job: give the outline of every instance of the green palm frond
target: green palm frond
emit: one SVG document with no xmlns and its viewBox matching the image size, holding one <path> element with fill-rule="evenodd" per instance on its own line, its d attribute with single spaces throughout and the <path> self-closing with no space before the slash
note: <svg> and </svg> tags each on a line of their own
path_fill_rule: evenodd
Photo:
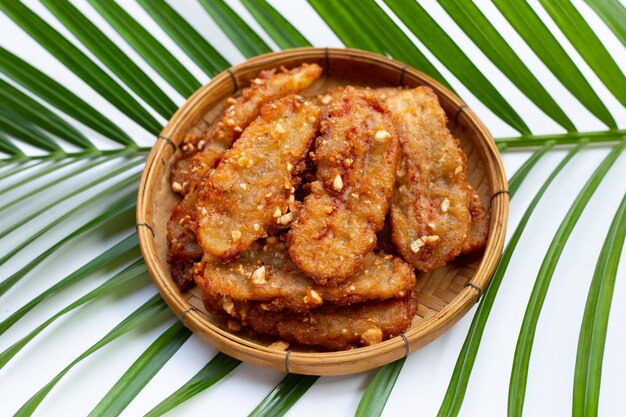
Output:
<svg viewBox="0 0 626 417">
<path fill-rule="evenodd" d="M 280 417 L 286 414 L 299 398 L 306 393 L 309 388 L 318 380 L 318 376 L 292 374 L 287 374 L 276 386 L 259 404 L 249 415 L 249 417 Z"/>
<path fill-rule="evenodd" d="M 500 118 L 521 133 L 529 134 L 530 130 L 522 119 L 506 100 L 488 80 L 469 58 L 456 44 L 453 40 L 417 2 L 411 2 L 387 0 L 386 3 L 411 31 L 442 63 L 451 72 L 482 102 Z"/>
<path fill-rule="evenodd" d="M 541 60 L 559 80 L 587 109 L 611 129 L 618 128 L 615 121 L 606 107 L 599 98 L 581 72 L 553 35 L 530 6 L 525 2 L 520 1 L 514 2 L 509 2 L 501 0 L 495 0 L 494 4 L 529 46 Z"/>
<path fill-rule="evenodd" d="M 110 291 L 145 282 L 145 267 L 138 257 L 136 234 L 132 232 L 139 169 L 149 148 L 137 145 L 139 134 L 159 134 L 165 120 L 175 112 L 181 99 L 170 97 L 166 91 L 175 91 L 186 99 L 201 83 L 153 32 L 149 31 L 123 1 L 89 0 L 84 4 L 106 21 L 106 26 L 91 20 L 85 9 L 68 0 L 40 0 L 55 22 L 17 0 L 0 2 L 0 11 L 121 114 L 109 113 L 79 96 L 66 81 L 49 75 L 32 56 L 21 57 L 20 47 L 8 38 L 0 49 L 0 244 L 0 297 L 7 297 L 14 286 L 28 283 L 42 273 L 36 270 L 71 244 L 80 244 L 86 235 L 118 225 L 123 228 L 123 238 L 102 247 L 101 253 L 66 276 L 39 290 L 0 322 L 0 337 L 16 330 L 24 319 L 46 304 L 49 298 L 90 279 L 96 272 L 107 275 L 103 283 L 38 321 L 34 329 L 24 333 L 0 353 L 0 368 L 19 359 L 24 347 L 37 344 L 41 332 L 63 316 Z M 502 88 L 434 13 L 432 5 L 400 0 L 362 1 L 308 0 L 310 8 L 346 46 L 368 50 L 396 58 L 426 73 L 451 88 L 459 85 L 520 135 L 495 138 L 501 152 L 534 151 L 509 180 L 512 205 L 520 204 L 516 193 L 554 150 L 566 148 L 568 152 L 542 181 L 509 238 L 498 267 L 474 315 L 437 415 L 449 417 L 459 415 L 494 302 L 517 248 L 527 235 L 529 221 L 573 158 L 595 145 L 611 149 L 574 200 L 547 250 L 524 314 L 513 363 L 508 403 L 510 416 L 522 415 L 534 337 L 551 279 L 571 234 L 588 202 L 626 148 L 626 125 L 622 114 L 595 88 L 561 40 L 536 10 L 541 7 L 607 90 L 622 106 L 626 106 L 626 78 L 616 61 L 614 48 L 605 45 L 575 5 L 566 0 L 542 0 L 535 7 L 521 0 L 493 2 L 497 10 L 541 62 L 586 110 L 607 126 L 605 130 L 581 131 L 582 120 L 573 117 L 479 5 L 469 1 L 439 0 L 437 7 L 450 18 L 492 64 L 534 105 L 566 131 L 543 134 L 523 107 L 508 100 Z M 224 56 L 230 56 L 195 19 L 212 20 L 245 58 L 272 51 L 266 40 L 282 49 L 317 44 L 311 35 L 303 36 L 297 24 L 280 13 L 286 5 L 265 0 L 197 0 L 201 16 L 184 15 L 184 2 L 136 0 L 141 10 L 208 76 L 214 76 L 231 65 Z M 624 238 L 626 211 L 623 201 L 609 230 L 590 285 L 578 343 L 573 389 L 573 415 L 597 416 L 602 366 L 610 310 Z M 178 321 L 149 345 L 92 410 L 91 415 L 119 415 L 192 334 Z M 23 404 L 16 415 L 30 416 L 71 368 L 141 323 L 167 324 L 171 315 L 157 294 L 70 363 Z M 239 361 L 220 353 L 163 401 L 150 405 L 148 415 L 159 416 L 214 385 L 239 365 Z M 318 379 L 289 373 L 255 408 L 251 415 L 285 415 Z M 380 416 L 407 360 L 402 359 L 379 369 L 368 384 L 355 413 L 360 416 Z M 621 43 L 626 47 L 626 9 L 618 0 L 585 0 Z M 137 53 L 131 57 L 106 34 L 113 31 Z M 51 242 L 39 253 L 28 250 L 46 238 Z M 70 220 L 87 212 L 89 217 L 69 229 Z M 238 16 L 234 2 L 238 1 L 250 15 Z M 12 258 L 24 259 L 14 271 L 7 268 Z M 116 143 L 110 150 L 93 131 Z M 144 70 L 148 65 L 159 77 L 153 79 Z M 119 115 L 135 123 L 129 128 Z"/>
<path fill-rule="evenodd" d="M 182 48 L 197 65 L 209 75 L 213 76 L 227 68 L 229 65 L 228 61 L 182 17 L 171 7 L 163 0 L 138 0 L 138 2 L 173 40 Z"/>
<path fill-rule="evenodd" d="M 600 255 L 589 291 L 580 334 L 574 381 L 573 410 L 574 417 L 579 417 L 598 414 L 603 355 L 605 346 L 609 315 L 616 281 L 620 255 L 626 238 L 626 194 L 611 225 Z"/>
<path fill-rule="evenodd" d="M 30 311 L 40 303 L 59 291 L 85 278 L 94 272 L 102 268 L 113 266 L 126 260 L 125 257 L 137 257 L 139 254 L 139 248 L 136 234 L 132 234 L 90 261 L 53 285 L 32 299 L 18 310 L 5 319 L 0 324 L 0 336 Z"/>
<path fill-rule="evenodd" d="M 312 45 L 302 34 L 281 15 L 265 0 L 241 0 L 244 5 L 276 43 L 280 48 L 285 49 L 310 46 Z"/>
<path fill-rule="evenodd" d="M 188 381 L 182 386 L 147 413 L 145 417 L 158 417 L 208 388 L 223 378 L 236 368 L 242 362 L 222 353 L 219 353 L 210 361 Z"/>
<path fill-rule="evenodd" d="M 508 412 L 511 417 L 521 416 L 527 383 L 528 367 L 536 328 L 549 286 L 560 257 L 567 242 L 574 228 L 584 209 L 608 171 L 626 148 L 626 140 L 614 148 L 600 164 L 577 196 L 558 229 L 550 245 L 540 269 L 531 294 L 521 327 L 514 358 L 509 391 L 509 399 Z"/>
<path fill-rule="evenodd" d="M 0 71 L 53 106 L 89 127 L 115 141 L 125 145 L 136 145 L 128 134 L 79 97 L 53 79 L 15 55 L 0 46 Z"/>
<path fill-rule="evenodd" d="M 132 400 L 162 367 L 178 350 L 191 335 L 190 331 L 185 327 L 181 321 L 177 321 L 161 335 L 146 349 L 102 399 L 90 413 L 89 417 L 104 416 L 118 416 Z"/>
<path fill-rule="evenodd" d="M 311 4 L 326 21 L 347 46 L 390 55 L 424 72 L 451 89 L 452 87 L 436 68 L 391 19 L 373 0 L 367 0 L 363 2 L 344 2 L 337 0 L 330 1 L 318 0 L 308 0 Z M 360 30 L 361 27 L 376 27 L 379 36 L 370 36 L 367 32 Z M 345 26 L 344 21 L 351 22 Z"/>
<path fill-rule="evenodd" d="M 200 3 L 211 17 L 231 40 L 245 57 L 252 57 L 264 53 L 271 52 L 271 48 L 246 24 L 244 20 L 240 17 L 222 0 L 200 0 Z"/>
<path fill-rule="evenodd" d="M 130 281 L 140 277 L 146 278 L 146 270 L 145 266 L 141 260 L 137 260 L 131 265 L 95 289 L 91 291 L 58 312 L 45 321 L 24 337 L 4 351 L 0 355 L 0 369 L 20 351 L 23 347 L 55 321 L 59 318 L 84 304 L 105 294 Z"/>
<path fill-rule="evenodd" d="M 160 123 L 119 84 L 98 65 L 45 21 L 20 2 L 16 1 L 0 3 L 0 8 L 29 34 L 73 72 L 116 107 L 151 133 L 156 134 L 162 129 Z"/>
<path fill-rule="evenodd" d="M 593 30 L 573 5 L 568 0 L 539 0 L 543 6 L 567 38 L 608 89 L 622 105 L 626 106 L 626 77 L 620 69 Z"/>
<path fill-rule="evenodd" d="M 161 44 L 118 5 L 113 0 L 101 0 L 93 1 L 88 1 L 144 59 L 167 81 L 184 97 L 188 97 L 198 89 L 201 85 L 187 69 Z M 176 109 L 175 106 L 169 106 L 169 113 L 164 117 L 169 118 Z"/>
<path fill-rule="evenodd" d="M 77 364 L 101 348 L 112 342 L 135 327 L 149 320 L 154 320 L 155 315 L 164 310 L 167 306 L 158 295 L 151 298 L 115 327 L 96 343 L 89 348 L 68 365 L 47 384 L 42 388 L 21 407 L 16 414 L 16 416 L 24 417 L 32 415 L 35 410 L 59 381 Z"/>
<path fill-rule="evenodd" d="M 44 0 L 43 4 L 104 64 L 128 87 L 132 89 L 138 96 L 165 118 L 169 118 L 177 108 L 176 104 L 140 69 L 138 65 L 134 62 L 85 16 L 67 0 L 54 1 Z"/>
</svg>

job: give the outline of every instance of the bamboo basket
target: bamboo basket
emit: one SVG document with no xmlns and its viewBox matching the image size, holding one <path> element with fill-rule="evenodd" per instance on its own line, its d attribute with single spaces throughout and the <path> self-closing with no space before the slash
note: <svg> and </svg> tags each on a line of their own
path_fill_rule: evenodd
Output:
<svg viewBox="0 0 626 417">
<path fill-rule="evenodd" d="M 148 157 L 138 192 L 137 219 L 139 243 L 150 274 L 161 295 L 174 313 L 196 334 L 221 351 L 236 358 L 256 365 L 300 374 L 329 375 L 349 374 L 378 367 L 403 357 L 437 338 L 453 325 L 476 303 L 489 282 L 501 255 L 508 213 L 508 197 L 506 177 L 498 151 L 489 133 L 476 116 L 458 97 L 432 78 L 402 63 L 376 54 L 352 49 L 301 48 L 258 56 L 221 73 L 191 96 L 172 118 L 162 132 Z M 402 86 L 428 85 L 436 92 L 449 120 L 449 128 L 460 141 L 468 159 L 468 180 L 479 194 L 485 207 L 490 209 L 490 234 L 485 251 L 471 257 L 465 256 L 431 273 L 418 273 L 417 280 L 419 307 L 411 326 L 403 335 L 372 346 L 338 352 L 318 352 L 310 350 L 282 350 L 272 346 L 273 340 L 229 331 L 221 318 L 210 315 L 203 307 L 201 291 L 197 288 L 182 294 L 171 278 L 169 265 L 166 260 L 167 249 L 166 224 L 176 197 L 169 186 L 169 172 L 175 158 L 177 147 L 188 133 L 200 133 L 220 114 L 226 99 L 243 87 L 262 70 L 283 66 L 292 67 L 304 62 L 317 63 L 324 68 L 323 76 L 307 91 L 316 93 L 337 85 Z"/>
</svg>

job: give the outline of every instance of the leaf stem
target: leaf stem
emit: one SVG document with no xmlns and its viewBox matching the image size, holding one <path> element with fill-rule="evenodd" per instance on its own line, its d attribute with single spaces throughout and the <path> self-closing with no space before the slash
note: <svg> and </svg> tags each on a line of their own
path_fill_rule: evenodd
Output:
<svg viewBox="0 0 626 417">
<path fill-rule="evenodd" d="M 493 138 L 498 145 L 503 144 L 508 148 L 532 147 L 541 146 L 551 141 L 558 145 L 578 144 L 585 139 L 590 143 L 615 143 L 626 137 L 626 129 L 610 129 L 612 130 L 583 132 L 571 132 L 558 134 L 542 135 L 524 135 L 516 137 Z"/>
</svg>

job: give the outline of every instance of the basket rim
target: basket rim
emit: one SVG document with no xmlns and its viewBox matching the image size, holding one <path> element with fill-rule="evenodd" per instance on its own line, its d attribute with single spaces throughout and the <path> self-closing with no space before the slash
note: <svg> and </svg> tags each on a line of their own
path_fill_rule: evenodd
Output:
<svg viewBox="0 0 626 417">
<path fill-rule="evenodd" d="M 370 52 L 347 48 L 323 48 L 305 47 L 260 55 L 233 66 L 217 75 L 195 92 L 175 113 L 161 132 L 151 150 L 147 158 L 138 191 L 136 218 L 140 248 L 153 282 L 170 308 L 186 326 L 223 352 L 250 363 L 279 370 L 296 370 L 300 373 L 322 375 L 337 375 L 362 371 L 404 357 L 409 350 L 413 351 L 435 339 L 447 328 L 460 319 L 478 300 L 490 281 L 502 252 L 508 215 L 508 184 L 498 149 L 489 132 L 470 108 L 455 94 L 429 76 L 399 61 Z M 491 201 L 491 222 L 488 242 L 478 268 L 470 282 L 455 298 L 439 311 L 426 319 L 416 328 L 411 328 L 404 333 L 405 338 L 398 336 L 375 345 L 342 351 L 324 352 L 303 352 L 278 350 L 247 340 L 225 330 L 201 316 L 189 302 L 168 281 L 169 275 L 158 260 L 155 239 L 149 222 L 151 200 L 146 199 L 153 165 L 168 147 L 176 147 L 169 138 L 177 131 L 195 105 L 211 93 L 211 87 L 230 78 L 237 90 L 236 74 L 246 67 L 258 64 L 275 67 L 287 58 L 291 60 L 325 59 L 327 63 L 332 59 L 345 59 L 358 58 L 369 63 L 400 71 L 400 85 L 407 74 L 434 89 L 439 97 L 444 96 L 449 99 L 478 131 L 487 152 L 483 162 L 488 162 L 495 174 L 492 178 L 488 168 L 485 174 L 497 183 L 497 189 Z M 326 368 L 348 364 L 349 371 L 335 372 Z M 355 362 L 368 362 L 374 366 L 360 365 Z M 379 363 L 374 360 L 384 358 L 384 362 Z M 320 362 L 324 362 L 324 369 L 320 368 Z"/>
</svg>

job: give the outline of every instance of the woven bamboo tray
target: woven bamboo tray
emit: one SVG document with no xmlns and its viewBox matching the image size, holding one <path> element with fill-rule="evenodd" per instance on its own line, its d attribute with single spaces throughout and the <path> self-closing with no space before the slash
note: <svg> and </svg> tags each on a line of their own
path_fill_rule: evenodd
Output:
<svg viewBox="0 0 626 417">
<path fill-rule="evenodd" d="M 302 48 L 258 56 L 221 73 L 191 96 L 165 127 L 148 157 L 140 185 L 137 206 L 137 220 L 139 241 L 146 264 L 156 286 L 171 309 L 192 331 L 223 352 L 244 361 L 265 367 L 302 374 L 327 375 L 349 374 L 374 368 L 396 360 L 436 339 L 462 317 L 477 301 L 489 282 L 502 252 L 508 211 L 507 181 L 498 151 L 489 133 L 476 116 L 459 98 L 433 79 L 397 61 L 372 53 L 350 49 Z M 337 352 L 282 350 L 271 347 L 272 340 L 229 331 L 221 319 L 207 313 L 203 306 L 201 291 L 197 288 L 185 293 L 180 292 L 171 278 L 166 256 L 167 251 L 166 224 L 176 198 L 169 185 L 169 172 L 179 145 L 188 133 L 200 133 L 218 116 L 226 99 L 243 87 L 262 70 L 281 66 L 292 67 L 304 62 L 317 63 L 325 69 L 322 76 L 308 91 L 314 94 L 336 85 L 409 86 L 429 85 L 436 93 L 449 118 L 449 128 L 460 141 L 468 159 L 468 177 L 471 184 L 478 192 L 485 207 L 490 209 L 490 235 L 485 251 L 470 257 L 465 256 L 432 273 L 418 273 L 419 308 L 411 326 L 403 335 L 372 346 Z"/>
</svg>

